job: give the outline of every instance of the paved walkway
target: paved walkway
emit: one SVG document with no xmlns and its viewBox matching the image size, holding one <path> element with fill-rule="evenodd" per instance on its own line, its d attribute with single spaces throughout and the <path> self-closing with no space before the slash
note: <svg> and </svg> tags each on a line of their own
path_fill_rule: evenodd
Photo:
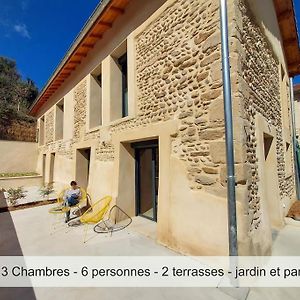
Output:
<svg viewBox="0 0 300 300">
<path fill-rule="evenodd" d="M 112 235 L 93 235 L 90 229 L 90 239 L 87 244 L 82 243 L 83 234 L 82 228 L 78 227 L 67 233 L 63 230 L 59 231 L 52 235 L 49 234 L 52 220 L 48 213 L 49 205 L 0 214 L 0 225 L 1 231 L 6 233 L 0 235 L 0 255 L 110 255 L 180 255 L 158 244 L 152 239 L 155 235 L 155 223 L 142 218 L 136 218 L 129 228 Z M 33 289 L 0 289 L 0 300 L 16 300 L 21 295 L 24 300 L 76 299 L 80 299 L 129 300 L 175 300 L 179 299 L 222 300 L 245 299 L 245 291 L 234 289 L 202 288 L 62 288 L 35 288 Z M 278 235 L 274 244 L 274 255 L 299 255 L 300 244 L 299 240 L 300 232 L 300 227 L 287 225 Z M 282 288 L 278 289 L 262 288 L 250 289 L 247 300 L 284 300 L 300 300 L 300 289 Z M 293 246 L 287 248 L 287 244 Z"/>
</svg>

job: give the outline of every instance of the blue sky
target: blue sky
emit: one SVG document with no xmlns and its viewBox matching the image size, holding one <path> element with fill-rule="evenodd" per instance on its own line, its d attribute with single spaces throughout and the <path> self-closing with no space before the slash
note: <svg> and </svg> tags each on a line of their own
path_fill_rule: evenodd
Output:
<svg viewBox="0 0 300 300">
<path fill-rule="evenodd" d="M 294 2 L 294 4 L 296 12 L 297 25 L 298 29 L 299 38 L 300 40 L 300 1 L 298 0 L 293 0 Z M 300 83 L 300 76 L 298 76 L 294 78 L 294 83 Z"/>
<path fill-rule="evenodd" d="M 44 85 L 60 61 L 78 33 L 99 2 L 99 0 L 0 0 L 0 56 L 5 56 L 15 60 L 18 68 L 23 76 L 31 78 L 37 85 L 41 89 Z"/>
<path fill-rule="evenodd" d="M 0 0 L 0 55 L 14 59 L 17 63 L 18 68 L 23 76 L 31 78 L 37 85 L 41 89 L 44 85 L 62 58 L 72 42 L 77 35 L 89 16 L 97 5 L 100 0 Z M 294 0 L 299 26 L 300 24 L 300 0 Z M 294 81 L 300 84 L 300 75 Z"/>
</svg>

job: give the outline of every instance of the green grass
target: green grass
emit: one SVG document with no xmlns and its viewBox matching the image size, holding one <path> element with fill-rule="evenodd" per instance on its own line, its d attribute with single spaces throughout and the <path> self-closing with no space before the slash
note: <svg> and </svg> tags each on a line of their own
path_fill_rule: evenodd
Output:
<svg viewBox="0 0 300 300">
<path fill-rule="evenodd" d="M 20 177 L 33 176 L 39 175 L 38 173 L 34 172 L 23 172 L 21 173 L 0 173 L 0 178 L 16 177 Z"/>
</svg>

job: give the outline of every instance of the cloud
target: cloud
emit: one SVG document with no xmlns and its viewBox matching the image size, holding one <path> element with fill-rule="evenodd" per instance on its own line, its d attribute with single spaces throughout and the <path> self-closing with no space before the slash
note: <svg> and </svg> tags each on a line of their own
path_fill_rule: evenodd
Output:
<svg viewBox="0 0 300 300">
<path fill-rule="evenodd" d="M 30 39 L 31 37 L 28 30 L 27 31 L 27 26 L 24 24 L 17 24 L 15 25 L 14 26 L 14 30 L 22 36 L 22 37 Z"/>
</svg>

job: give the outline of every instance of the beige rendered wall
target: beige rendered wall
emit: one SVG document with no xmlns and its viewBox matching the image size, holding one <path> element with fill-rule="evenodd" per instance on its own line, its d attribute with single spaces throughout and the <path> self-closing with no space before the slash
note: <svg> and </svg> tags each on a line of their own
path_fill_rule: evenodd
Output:
<svg viewBox="0 0 300 300">
<path fill-rule="evenodd" d="M 122 118 L 122 75 L 121 71 L 114 58 L 110 55 L 105 59 L 104 59 L 102 63 L 103 85 L 103 99 L 110 99 L 109 103 L 105 106 L 103 122 L 105 126 L 106 125 L 113 121 L 117 120 Z"/>
<path fill-rule="evenodd" d="M 26 172 L 35 172 L 37 167 L 38 147 L 37 143 L 29 142 L 7 141 L 0 141 L 0 173 Z"/>
<path fill-rule="evenodd" d="M 93 130 L 101 125 L 102 125 L 102 90 L 99 84 L 95 78 L 92 74 L 89 74 L 87 78 L 87 92 L 88 96 L 87 96 L 90 100 L 87 104 L 87 130 Z"/>
<path fill-rule="evenodd" d="M 43 180 L 42 176 L 24 176 L 22 177 L 0 178 L 0 188 L 3 189 L 7 190 L 11 188 L 17 188 L 21 186 L 23 187 L 42 186 L 43 182 Z"/>
</svg>

